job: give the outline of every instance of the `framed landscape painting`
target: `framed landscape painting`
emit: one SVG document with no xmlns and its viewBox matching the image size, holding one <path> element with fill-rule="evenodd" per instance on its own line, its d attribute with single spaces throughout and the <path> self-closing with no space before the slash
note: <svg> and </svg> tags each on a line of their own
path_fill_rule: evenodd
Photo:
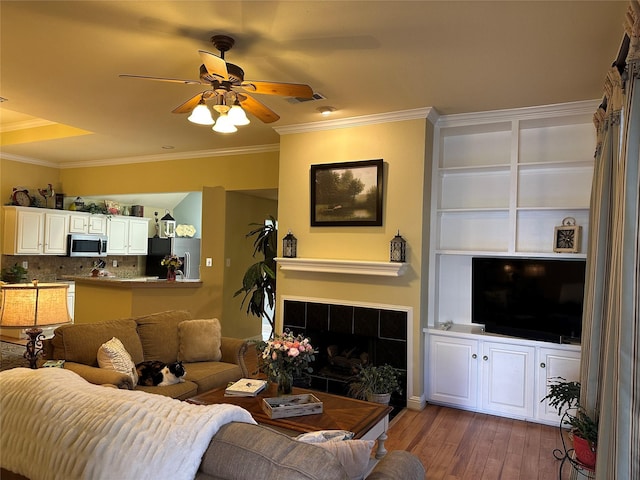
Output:
<svg viewBox="0 0 640 480">
<path fill-rule="evenodd" d="M 382 226 L 383 176 L 383 159 L 373 160 L 311 165 L 310 186 L 311 212 L 311 226 Z"/>
</svg>

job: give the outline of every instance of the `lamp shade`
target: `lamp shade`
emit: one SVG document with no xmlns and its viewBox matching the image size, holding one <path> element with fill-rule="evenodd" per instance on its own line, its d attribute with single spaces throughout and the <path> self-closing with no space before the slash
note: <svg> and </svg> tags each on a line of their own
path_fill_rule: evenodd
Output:
<svg viewBox="0 0 640 480">
<path fill-rule="evenodd" d="M 202 101 L 194 108 L 191 114 L 188 118 L 190 122 L 201 125 L 214 125 L 215 122 L 209 109 Z"/>
<path fill-rule="evenodd" d="M 238 105 L 233 105 L 229 111 L 228 116 L 232 123 L 237 126 L 241 126 L 248 125 L 250 122 L 243 109 Z"/>
<path fill-rule="evenodd" d="M 221 113 L 212 129 L 213 130 L 219 133 L 234 133 L 238 131 L 236 127 L 229 118 L 228 113 Z"/>
<path fill-rule="evenodd" d="M 40 283 L 34 282 L 34 284 L 10 284 L 2 285 L 1 290 L 2 294 L 0 316 L 0 326 L 4 328 L 27 328 L 62 324 L 71 322 L 67 305 L 67 296 L 68 284 Z"/>
</svg>

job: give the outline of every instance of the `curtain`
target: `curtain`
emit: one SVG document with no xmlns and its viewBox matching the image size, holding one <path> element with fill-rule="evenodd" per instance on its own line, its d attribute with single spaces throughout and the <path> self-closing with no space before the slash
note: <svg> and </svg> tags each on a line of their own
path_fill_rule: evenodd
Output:
<svg viewBox="0 0 640 480">
<path fill-rule="evenodd" d="M 590 244 L 588 248 L 583 323 L 581 378 L 581 402 L 589 414 L 599 419 L 597 458 L 595 477 L 599 480 L 624 479 L 640 479 L 640 194 L 640 92 L 637 87 L 640 83 L 640 4 L 638 0 L 631 0 L 625 23 L 625 36 L 619 57 L 606 76 L 604 102 L 593 117 L 598 134 L 591 199 Z"/>
</svg>

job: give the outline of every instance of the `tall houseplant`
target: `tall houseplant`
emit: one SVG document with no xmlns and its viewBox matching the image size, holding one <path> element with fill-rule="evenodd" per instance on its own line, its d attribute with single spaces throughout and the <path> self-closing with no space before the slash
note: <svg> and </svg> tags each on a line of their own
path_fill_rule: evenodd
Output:
<svg viewBox="0 0 640 480">
<path fill-rule="evenodd" d="M 580 395 L 581 383 L 574 381 L 567 381 L 560 377 L 551 379 L 547 395 L 540 402 L 547 400 L 549 405 L 557 410 L 558 415 L 562 415 L 562 423 L 568 426 L 573 436 L 575 454 L 578 461 L 592 470 L 595 466 L 598 435 L 598 422 L 590 416 L 580 404 Z"/>
<path fill-rule="evenodd" d="M 268 221 L 263 224 L 254 223 L 249 224 L 256 227 L 247 234 L 247 238 L 255 236 L 253 257 L 260 253 L 264 258 L 249 267 L 243 277 L 242 287 L 234 293 L 234 297 L 244 293 L 241 306 L 247 305 L 247 314 L 255 315 L 261 319 L 266 318 L 270 324 L 271 330 L 270 338 L 273 338 L 275 331 L 275 319 L 268 314 L 267 304 L 270 312 L 273 308 L 275 303 L 276 274 L 275 259 L 277 252 L 277 230 L 275 217 L 270 216 Z"/>
</svg>

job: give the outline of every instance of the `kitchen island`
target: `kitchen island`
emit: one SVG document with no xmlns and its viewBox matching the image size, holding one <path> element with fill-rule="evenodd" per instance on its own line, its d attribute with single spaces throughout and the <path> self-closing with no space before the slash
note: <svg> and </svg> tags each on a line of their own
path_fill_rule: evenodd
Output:
<svg viewBox="0 0 640 480">
<path fill-rule="evenodd" d="M 175 282 L 149 277 L 127 278 L 111 277 L 67 276 L 64 280 L 73 280 L 76 286 L 75 299 L 75 323 L 94 323 L 121 318 L 125 318 L 178 309 L 191 310 L 199 289 L 203 286 L 203 282 L 199 280 L 180 280 Z"/>
</svg>

